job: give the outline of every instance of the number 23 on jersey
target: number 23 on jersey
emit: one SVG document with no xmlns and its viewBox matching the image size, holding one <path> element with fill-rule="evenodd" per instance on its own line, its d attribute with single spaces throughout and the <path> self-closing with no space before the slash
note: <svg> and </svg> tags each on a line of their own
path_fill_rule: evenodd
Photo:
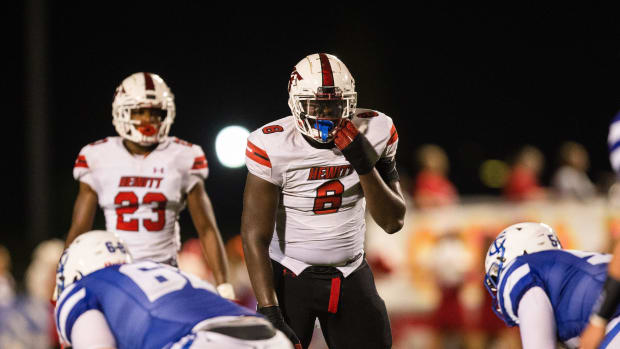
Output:
<svg viewBox="0 0 620 349">
<path fill-rule="evenodd" d="M 132 191 L 121 191 L 115 196 L 114 203 L 119 206 L 116 208 L 117 218 L 117 229 L 127 231 L 139 231 L 140 220 L 147 231 L 159 231 L 163 229 L 165 225 L 165 214 L 167 199 L 163 193 L 155 192 L 147 192 L 140 203 L 138 196 Z M 141 204 L 146 205 L 150 205 L 153 212 L 157 214 L 156 220 L 146 218 L 142 219 L 132 218 L 134 219 L 126 219 L 125 215 L 129 215 L 135 213 Z"/>
</svg>

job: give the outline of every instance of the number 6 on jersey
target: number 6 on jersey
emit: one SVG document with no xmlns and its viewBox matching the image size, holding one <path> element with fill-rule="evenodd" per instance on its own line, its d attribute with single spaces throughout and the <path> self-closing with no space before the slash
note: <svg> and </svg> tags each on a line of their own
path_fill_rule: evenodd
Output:
<svg viewBox="0 0 620 349">
<path fill-rule="evenodd" d="M 317 194 L 314 203 L 314 208 L 313 210 L 315 214 L 324 214 L 333 213 L 337 212 L 340 207 L 342 203 L 342 194 L 344 191 L 344 185 L 338 180 L 333 180 L 323 184 L 317 188 Z"/>
</svg>

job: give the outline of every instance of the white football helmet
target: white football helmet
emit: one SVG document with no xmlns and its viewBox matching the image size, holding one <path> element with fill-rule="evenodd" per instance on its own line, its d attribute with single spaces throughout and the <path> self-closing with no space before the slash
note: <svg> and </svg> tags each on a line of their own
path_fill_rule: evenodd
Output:
<svg viewBox="0 0 620 349">
<path fill-rule="evenodd" d="M 161 142 L 165 140 L 176 115 L 174 96 L 171 91 L 162 78 L 155 74 L 144 72 L 135 73 L 123 80 L 121 84 L 117 87 L 112 105 L 113 123 L 119 135 L 128 140 L 146 146 Z M 139 121 L 131 119 L 131 111 L 139 108 L 152 108 L 162 110 L 161 122 L 158 128 L 152 125 L 141 126 Z"/>
<path fill-rule="evenodd" d="M 488 250 L 485 261 L 485 286 L 493 298 L 494 302 L 494 310 L 501 312 L 497 305 L 497 296 L 501 274 L 509 265 L 513 261 L 519 256 L 546 250 L 563 249 L 556 233 L 550 226 L 543 223 L 524 222 L 512 225 L 503 230 L 497 237 L 491 245 Z"/>
<path fill-rule="evenodd" d="M 95 230 L 79 235 L 63 253 L 58 264 L 56 275 L 56 283 L 55 298 L 59 297 L 64 289 L 83 277 L 95 271 L 111 265 L 131 263 L 132 259 L 125 245 L 115 233 L 99 230 Z"/>
<path fill-rule="evenodd" d="M 288 103 L 292 113 L 296 120 L 296 127 L 303 134 L 320 143 L 327 143 L 333 140 L 335 132 L 341 121 L 347 118 L 352 118 L 355 112 L 357 100 L 357 94 L 355 90 L 355 82 L 349 71 L 342 61 L 330 54 L 321 53 L 310 55 L 301 60 L 294 68 L 288 83 L 289 99 Z"/>
</svg>

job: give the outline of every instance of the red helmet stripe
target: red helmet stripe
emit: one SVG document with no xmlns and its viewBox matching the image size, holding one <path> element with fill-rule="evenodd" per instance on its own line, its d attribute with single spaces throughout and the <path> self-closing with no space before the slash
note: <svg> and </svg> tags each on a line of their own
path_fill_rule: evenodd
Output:
<svg viewBox="0 0 620 349">
<path fill-rule="evenodd" d="M 322 53 L 319 53 L 320 63 L 321 61 L 322 80 L 322 84 L 324 87 L 327 86 L 334 86 L 334 81 L 332 68 L 328 58 L 326 54 Z"/>
<path fill-rule="evenodd" d="M 145 84 L 145 90 L 148 90 L 155 91 L 154 83 L 150 73 L 142 73 L 144 74 Z"/>
</svg>

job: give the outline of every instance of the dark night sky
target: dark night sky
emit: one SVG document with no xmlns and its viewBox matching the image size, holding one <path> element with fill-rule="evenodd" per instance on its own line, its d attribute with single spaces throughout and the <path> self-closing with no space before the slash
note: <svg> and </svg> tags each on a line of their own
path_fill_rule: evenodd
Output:
<svg viewBox="0 0 620 349">
<path fill-rule="evenodd" d="M 176 94 L 177 117 L 170 133 L 203 146 L 212 172 L 206 183 L 224 236 L 238 232 L 245 169 L 231 170 L 218 165 L 214 150 L 215 132 L 232 122 L 251 129 L 288 114 L 286 86 L 291 69 L 305 55 L 316 52 L 332 52 L 346 63 L 356 80 L 360 106 L 381 110 L 394 118 L 400 137 L 398 159 L 404 176 L 413 171 L 412 149 L 429 141 L 445 147 L 452 162 L 451 178 L 463 194 L 498 194 L 480 185 L 476 172 L 483 158 L 505 159 L 525 143 L 541 147 L 547 158 L 546 180 L 554 168 L 557 148 L 564 139 L 582 142 L 590 152 L 592 179 L 609 170 L 606 141 L 608 123 L 620 106 L 620 39 L 615 9 L 584 7 L 459 8 L 415 5 L 413 10 L 388 6 L 371 8 L 335 6 L 326 11 L 308 7 L 283 9 L 249 8 L 238 5 L 216 9 L 206 2 L 176 2 L 184 4 L 165 7 L 126 5 L 92 7 L 91 2 L 75 4 L 56 2 L 48 4 L 48 64 L 49 114 L 40 116 L 49 119 L 49 158 L 52 201 L 49 237 L 62 237 L 68 228 L 77 185 L 71 177 L 73 162 L 82 145 L 115 133 L 111 121 L 111 102 L 114 89 L 124 77 L 139 70 L 159 73 Z M 5 53 L 11 63 L 2 87 L 9 92 L 11 119 L 9 140 L 18 141 L 16 149 L 25 149 L 24 93 L 24 8 L 6 9 L 11 21 L 2 23 L 3 32 L 10 32 Z M 7 190 L 12 199 L 3 227 L 3 242 L 14 250 L 34 245 L 15 238 L 26 220 L 25 176 L 18 175 Z M 26 151 L 16 151 L 8 159 L 27 175 Z M 194 230 L 184 212 L 185 232 Z"/>
</svg>

